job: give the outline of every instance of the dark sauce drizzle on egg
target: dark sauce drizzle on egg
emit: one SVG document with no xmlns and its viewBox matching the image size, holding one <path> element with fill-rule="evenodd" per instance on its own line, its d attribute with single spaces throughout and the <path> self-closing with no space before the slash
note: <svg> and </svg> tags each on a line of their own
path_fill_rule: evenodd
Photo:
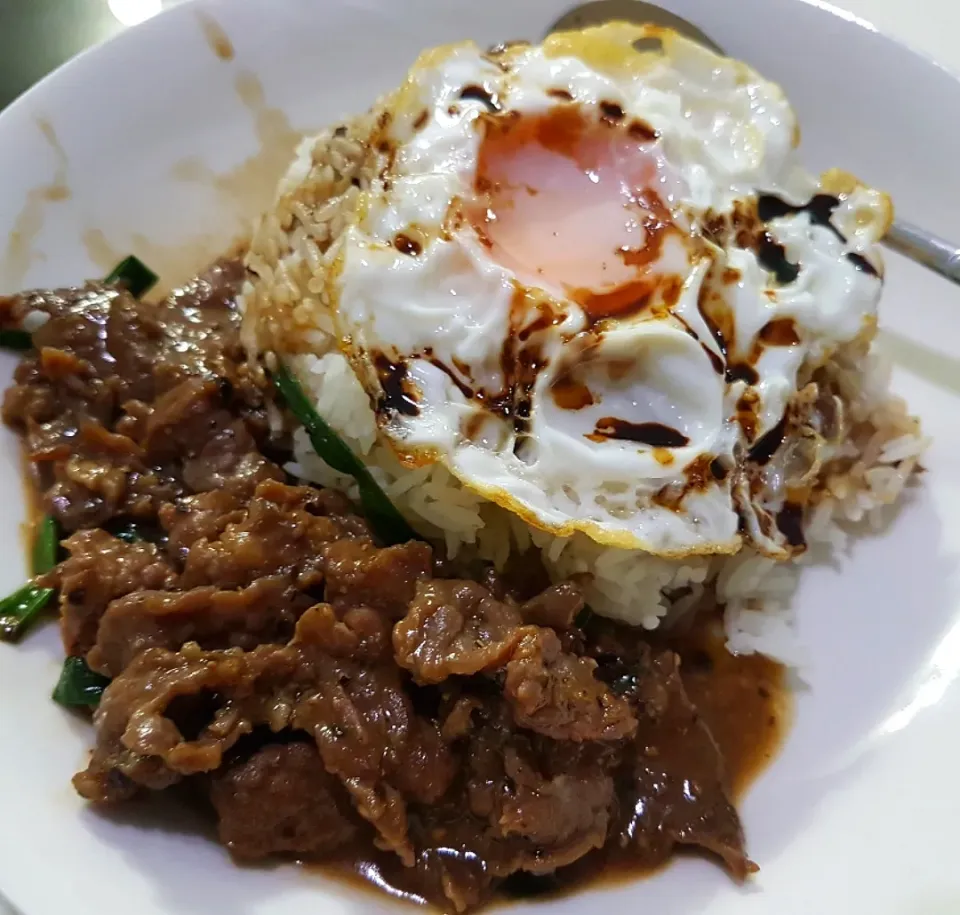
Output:
<svg viewBox="0 0 960 915">
<path fill-rule="evenodd" d="M 464 86 L 459 95 L 460 100 L 465 101 L 471 100 L 480 102 L 491 113 L 499 113 L 502 109 L 498 96 L 480 85 L 474 84 Z"/>
<path fill-rule="evenodd" d="M 702 299 L 699 309 L 722 354 L 723 369 L 719 368 L 717 354 L 707 350 L 715 369 L 724 375 L 728 383 L 741 381 L 754 386 L 759 378 L 754 366 L 764 346 L 790 346 L 800 342 L 795 327 L 764 327 L 748 358 L 735 362 L 730 357 L 737 347 L 732 335 L 733 320 L 721 323 Z M 769 230 L 757 231 L 753 216 L 743 208 L 734 212 L 731 228 L 739 246 L 753 248 L 761 265 L 771 272 L 779 285 L 788 285 L 798 278 L 802 266 L 789 261 L 784 245 L 778 242 Z M 807 212 L 812 224 L 826 228 L 845 244 L 848 240 L 830 220 L 841 200 L 833 195 L 816 194 L 804 205 L 791 204 L 772 194 L 762 194 L 758 197 L 755 218 L 762 224 L 791 215 Z M 877 269 L 860 254 L 849 252 L 845 257 L 860 271 L 870 276 L 879 277 Z M 722 231 L 722 222 L 715 221 L 706 225 L 705 234 L 715 236 Z"/>
<path fill-rule="evenodd" d="M 723 460 L 718 457 L 711 460 L 709 467 L 711 475 L 719 482 L 723 482 L 727 477 L 729 475 L 730 469 Z"/>
<path fill-rule="evenodd" d="M 422 245 L 415 239 L 404 233 L 398 233 L 394 239 L 394 247 L 402 253 L 411 256 L 417 256 L 422 253 Z"/>
<path fill-rule="evenodd" d="M 826 228 L 844 244 L 848 240 L 830 220 L 841 200 L 832 195 L 816 194 L 804 205 L 791 204 L 772 194 L 760 194 L 755 208 L 737 207 L 726 222 L 723 217 L 708 219 L 703 233 L 721 244 L 728 232 L 739 247 L 755 250 L 761 264 L 773 274 L 779 284 L 786 285 L 798 279 L 801 267 L 788 259 L 785 248 L 764 225 L 771 220 L 806 212 L 812 224 Z M 733 319 L 725 303 L 706 283 L 697 306 L 722 355 L 722 361 L 703 344 L 717 372 L 723 374 L 727 383 L 742 382 L 753 388 L 760 379 L 755 367 L 766 347 L 798 345 L 801 338 L 795 322 L 788 318 L 774 320 L 765 325 L 752 342 L 748 353 L 738 354 Z M 784 419 L 753 444 L 748 454 L 750 463 L 761 466 L 768 463 L 784 441 L 786 423 Z M 748 389 L 737 405 L 737 417 L 749 441 L 755 436 L 757 406 Z M 802 535 L 788 508 L 780 523 L 784 536 L 792 546 L 799 546 Z M 858 270 L 870 276 L 879 277 L 877 269 L 861 255 L 849 252 L 846 257 Z M 738 279 L 731 270 L 729 282 Z"/>
<path fill-rule="evenodd" d="M 738 381 L 742 381 L 749 385 L 756 385 L 759 380 L 759 375 L 756 369 L 751 365 L 745 362 L 733 363 L 728 365 L 725 372 L 725 380 L 729 383 L 734 383 Z"/>
<path fill-rule="evenodd" d="M 465 397 L 513 424 L 518 451 L 529 431 L 534 383 L 544 364 L 537 336 L 558 320 L 555 315 L 543 313 L 525 324 L 512 320 L 512 332 L 505 338 L 500 361 L 505 385 L 496 394 L 479 389 L 457 368 L 448 367 L 430 353 L 426 357 L 449 377 Z M 732 321 L 714 320 L 708 309 L 700 308 L 722 356 L 702 343 L 715 368 L 730 383 L 741 381 L 752 387 L 760 379 L 753 365 L 765 346 L 789 346 L 799 342 L 794 327 L 765 327 L 758 336 L 748 359 L 731 362 L 729 354 L 735 349 Z M 681 448 L 690 444 L 687 435 L 658 422 L 637 423 L 616 417 L 605 417 L 596 423 L 593 434 L 586 436 L 595 441 L 615 440 L 632 442 L 654 448 Z M 842 240 L 841 234 L 829 220 L 840 200 L 820 194 L 803 206 L 794 206 L 772 195 L 760 195 L 754 217 L 763 223 L 792 213 L 807 212 L 815 224 L 826 226 Z M 408 416 L 418 415 L 419 408 L 408 387 L 406 366 L 377 355 L 376 366 L 383 392 L 382 408 Z M 801 267 L 787 260 L 785 248 L 767 230 L 751 232 L 760 262 L 775 275 L 780 284 L 796 281 Z M 654 258 L 670 223 L 661 217 L 659 200 L 645 200 L 647 243 L 643 250 L 621 252 L 626 263 Z M 784 441 L 785 419 L 754 443 L 748 459 L 756 465 L 766 465 Z M 479 102 L 492 116 L 503 111 L 497 95 L 481 85 L 471 84 L 461 89 L 460 100 Z M 579 410 L 593 402 L 588 390 L 555 391 L 558 406 Z M 777 520 L 787 541 L 796 546 L 800 522 L 786 508 Z M 620 124 L 626 117 L 621 105 L 604 100 L 599 106 L 600 119 L 607 124 Z M 599 314 L 590 315 L 595 322 L 624 309 L 620 303 L 580 302 L 590 314 L 592 304 Z M 422 250 L 417 240 L 399 235 L 394 242 L 399 251 L 416 257 Z M 656 139 L 656 132 L 639 121 L 628 125 L 629 134 L 644 140 Z M 717 459 L 710 467 L 711 476 L 722 481 L 730 471 Z M 876 275 L 875 269 L 860 255 L 847 255 L 857 268 Z M 525 312 L 525 302 L 516 302 L 514 314 Z M 555 90 L 554 97 L 570 98 L 568 90 Z M 643 306 L 649 295 L 639 297 L 638 305 Z"/>
<path fill-rule="evenodd" d="M 690 440 L 686 435 L 671 427 L 658 422 L 635 423 L 614 417 L 603 417 L 597 421 L 594 433 L 586 436 L 593 441 L 618 440 L 647 445 L 653 448 L 679 448 L 688 445 Z"/>
<path fill-rule="evenodd" d="M 758 197 L 758 217 L 765 223 L 778 218 L 806 212 L 813 224 L 828 229 L 843 243 L 847 244 L 847 239 L 831 221 L 834 212 L 841 202 L 840 198 L 826 194 L 816 194 L 808 203 L 801 205 L 793 205 L 774 195 L 765 194 Z M 850 252 L 845 256 L 858 270 L 870 276 L 879 277 L 878 271 L 868 260 L 858 253 Z M 779 270 L 783 270 L 785 275 L 795 269 L 799 274 L 799 267 L 788 262 L 781 246 L 782 259 L 778 263 L 778 269 L 770 268 L 779 276 Z"/>
<path fill-rule="evenodd" d="M 784 416 L 777 425 L 764 434 L 749 452 L 748 457 L 751 462 L 761 466 L 767 465 L 784 441 L 788 417 Z"/>
<path fill-rule="evenodd" d="M 787 347 L 799 344 L 800 340 L 795 321 L 791 318 L 773 319 L 762 327 L 753 343 L 751 350 L 744 361 L 728 363 L 725 372 L 725 378 L 728 383 L 743 381 L 749 385 L 756 385 L 760 379 L 755 366 L 765 349 L 770 346 Z"/>
<path fill-rule="evenodd" d="M 563 321 L 564 316 L 518 287 L 510 308 L 509 332 L 504 337 L 499 360 L 503 382 L 495 392 L 478 388 L 457 365 L 451 367 L 430 353 L 430 362 L 446 374 L 466 398 L 514 426 L 515 452 L 520 454 L 527 438 L 533 409 L 532 396 L 537 377 L 547 364 L 542 352 L 543 332 Z M 460 99 L 480 102 L 488 110 L 481 120 L 484 132 L 475 182 L 478 195 L 495 196 L 473 226 L 481 243 L 491 249 L 495 242 L 486 232 L 500 182 L 489 178 L 491 163 L 533 142 L 554 154 L 578 161 L 578 145 L 591 124 L 581 110 L 562 104 L 545 113 L 525 118 L 502 116 L 499 99 L 482 85 L 470 84 L 461 90 Z M 669 211 L 654 191 L 644 187 L 630 203 L 637 208 L 646 236 L 643 248 L 615 251 L 626 266 L 637 268 L 638 278 L 612 291 L 597 293 L 590 289 L 568 289 L 569 297 L 583 307 L 593 334 L 597 325 L 610 318 L 621 318 L 647 308 L 658 284 L 642 270 L 658 258 L 667 232 L 674 229 Z M 636 441 L 656 447 L 679 447 L 688 441 L 673 429 L 664 433 L 614 418 L 602 437 Z M 627 119 L 622 105 L 606 100 L 599 105 L 600 120 L 609 127 Z M 657 135 L 648 124 L 637 121 L 624 126 L 627 135 L 647 141 Z M 575 410 L 590 403 L 593 396 L 584 388 L 568 399 Z M 549 94 L 564 101 L 573 98 L 566 89 L 556 89 Z M 678 298 L 681 286 L 678 281 L 671 297 Z M 663 290 L 664 301 L 670 298 L 670 290 Z"/>
<path fill-rule="evenodd" d="M 394 363 L 384 354 L 379 352 L 374 355 L 374 362 L 382 392 L 379 408 L 382 412 L 393 413 L 398 413 L 405 416 L 417 416 L 421 412 L 415 398 L 409 391 L 408 370 L 404 362 Z"/>
<path fill-rule="evenodd" d="M 799 265 L 791 262 L 787 258 L 785 246 L 777 242 L 769 232 L 762 232 L 756 241 L 756 253 L 760 264 L 774 275 L 778 283 L 782 285 L 787 285 L 793 282 L 798 278 L 800 271 Z"/>
<path fill-rule="evenodd" d="M 802 548 L 806 546 L 803 530 L 803 519 L 804 511 L 802 505 L 787 502 L 778 513 L 776 519 L 777 528 L 784 537 L 788 545 L 794 548 Z"/>
</svg>

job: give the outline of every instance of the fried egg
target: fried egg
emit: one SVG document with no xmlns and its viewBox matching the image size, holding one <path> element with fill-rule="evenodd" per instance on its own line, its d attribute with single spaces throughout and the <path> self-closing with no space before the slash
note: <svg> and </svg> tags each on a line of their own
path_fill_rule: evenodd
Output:
<svg viewBox="0 0 960 915">
<path fill-rule="evenodd" d="M 520 44 L 488 51 L 466 42 L 422 54 L 400 89 L 377 104 L 374 178 L 361 190 L 356 215 L 331 248 L 324 292 L 340 344 L 375 405 L 381 432 L 408 467 L 441 461 L 462 484 L 542 530 L 563 537 L 580 531 L 601 544 L 672 557 L 737 552 L 746 538 L 769 555 L 789 554 L 792 544 L 775 520 L 784 507 L 783 489 L 756 482 L 789 433 L 787 418 L 800 381 L 839 346 L 873 330 L 883 271 L 875 246 L 893 218 L 888 198 L 840 172 L 815 180 L 797 165 L 797 120 L 781 90 L 741 63 L 722 58 L 668 31 L 618 23 L 551 37 L 539 46 Z"/>
</svg>

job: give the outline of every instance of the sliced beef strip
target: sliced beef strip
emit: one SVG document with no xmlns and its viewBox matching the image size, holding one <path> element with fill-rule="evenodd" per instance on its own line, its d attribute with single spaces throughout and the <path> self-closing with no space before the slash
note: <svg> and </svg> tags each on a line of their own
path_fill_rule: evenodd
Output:
<svg viewBox="0 0 960 915">
<path fill-rule="evenodd" d="M 183 461 L 182 478 L 185 485 L 194 492 L 214 491 L 227 488 L 234 492 L 251 495 L 260 483 L 269 480 L 282 482 L 287 478 L 281 468 L 261 454 L 246 422 L 226 414 L 222 421 L 218 420 L 206 442 L 195 454 Z"/>
<path fill-rule="evenodd" d="M 594 673 L 597 662 L 568 652 L 553 629 L 523 624 L 524 615 L 549 619 L 568 627 L 573 613 L 584 605 L 577 587 L 569 583 L 551 589 L 519 608 L 509 597 L 497 601 L 484 586 L 471 581 L 435 580 L 421 582 L 407 614 L 395 627 L 393 637 L 397 664 L 411 671 L 417 683 L 436 684 L 451 678 L 505 670 L 504 696 L 520 726 L 561 740 L 617 740 L 631 735 L 637 724 L 629 702 L 613 693 Z"/>
<path fill-rule="evenodd" d="M 407 801 L 434 804 L 448 789 L 455 775 L 456 763 L 435 722 L 417 715 L 396 665 L 340 664 L 320 666 L 318 688 L 303 696 L 294 714 L 293 725 L 314 735 L 327 770 L 341 778 L 361 816 L 373 825 L 379 835 L 378 844 L 395 852 L 408 867 L 414 863 L 414 850 L 408 838 Z M 297 639 L 309 643 L 317 638 L 326 645 L 329 631 L 312 612 L 298 626 Z"/>
<path fill-rule="evenodd" d="M 301 661 L 297 653 L 266 645 L 245 653 L 239 650 L 208 652 L 188 643 L 178 653 L 156 647 L 142 652 L 107 687 L 93 716 L 98 740 L 87 769 L 74 777 L 74 786 L 83 797 L 101 804 L 127 798 L 140 787 L 156 790 L 173 785 L 189 775 L 212 772 L 222 766 L 226 752 L 261 722 L 278 732 L 288 726 L 298 692 Z M 203 703 L 204 697 L 214 700 L 205 724 L 182 733 L 174 710 Z M 260 688 L 269 682 L 274 688 Z"/>
<path fill-rule="evenodd" d="M 252 861 L 279 854 L 288 854 L 315 859 L 326 856 L 352 843 L 359 833 L 359 825 L 342 785 L 326 771 L 316 747 L 313 743 L 293 742 L 265 746 L 248 759 L 229 766 L 215 775 L 211 788 L 211 798 L 218 815 L 220 840 L 238 860 Z"/>
<path fill-rule="evenodd" d="M 99 529 L 74 533 L 62 543 L 70 555 L 46 577 L 43 583 L 59 589 L 62 637 L 67 656 L 85 655 L 96 642 L 101 619 L 111 601 L 142 589 L 161 591 L 173 587 L 176 582 L 176 572 L 159 549 L 150 542 L 127 543 Z"/>
<path fill-rule="evenodd" d="M 175 651 L 188 642 L 195 642 L 206 649 L 237 648 L 250 650 L 261 644 L 284 644 L 292 637 L 296 621 L 311 605 L 312 599 L 293 588 L 285 576 L 259 578 L 243 590 L 221 590 L 211 585 L 184 591 L 139 590 L 111 602 L 99 622 L 96 643 L 88 653 L 87 660 L 92 669 L 110 678 L 118 676 L 138 653 L 148 648 L 162 647 Z"/>
<path fill-rule="evenodd" d="M 411 864 L 414 856 L 407 837 L 406 800 L 429 804 L 435 801 L 450 787 L 456 764 L 435 723 L 416 714 L 395 666 L 362 663 L 334 657 L 326 650 L 331 631 L 328 616 L 311 610 L 300 619 L 294 640 L 286 647 L 259 646 L 252 651 L 204 651 L 191 643 L 178 652 L 155 648 L 142 651 L 107 688 L 95 716 L 98 740 L 90 766 L 73 781 L 79 793 L 99 803 L 128 796 L 132 785 L 159 789 L 193 774 L 215 771 L 223 764 L 224 754 L 257 725 L 266 725 L 276 732 L 292 726 L 313 736 L 328 772 L 340 778 L 360 814 L 377 828 L 382 842 Z M 175 710 L 205 697 L 209 704 L 203 721 L 194 722 L 186 735 L 177 723 Z"/>
<path fill-rule="evenodd" d="M 335 491 L 288 487 L 284 489 L 269 487 L 257 493 L 257 486 L 264 481 L 258 480 L 254 486 L 249 486 L 250 479 L 242 470 L 231 476 L 225 487 L 182 498 L 163 506 L 159 513 L 159 523 L 167 535 L 167 549 L 173 561 L 182 567 L 192 546 L 201 541 L 212 543 L 218 541 L 229 526 L 235 532 L 251 524 L 251 497 L 261 497 L 280 510 L 305 511 L 310 515 L 335 521 L 342 535 L 361 538 L 370 536 L 367 524 L 354 514 L 352 506 L 347 499 Z M 312 522 L 300 515 L 303 529 Z"/>
<path fill-rule="evenodd" d="M 568 630 L 573 627 L 578 614 L 584 609 L 585 603 L 581 588 L 574 581 L 565 581 L 548 587 L 524 603 L 520 611 L 524 622 L 540 626 L 549 627 L 561 631 Z"/>
<path fill-rule="evenodd" d="M 233 422 L 233 415 L 222 406 L 220 385 L 217 378 L 210 376 L 195 376 L 186 379 L 159 395 L 153 403 L 140 428 L 140 445 L 151 462 L 156 465 L 170 464 L 183 457 L 194 458 L 207 441 Z"/>
<path fill-rule="evenodd" d="M 182 567 L 193 544 L 201 540 L 216 541 L 229 524 L 242 522 L 246 512 L 247 499 L 240 493 L 228 488 L 215 490 L 181 498 L 163 505 L 159 512 L 159 523 L 167 535 L 167 550 L 172 560 Z"/>
<path fill-rule="evenodd" d="M 4 395 L 4 420 L 23 435 L 34 481 L 44 497 L 45 506 L 67 530 L 104 523 L 124 505 L 127 475 L 148 472 L 133 441 L 121 452 L 105 454 L 99 449 L 81 448 L 80 428 L 110 432 L 136 385 L 117 372 L 116 360 L 107 348 L 107 325 L 112 311 L 133 310 L 139 306 L 125 293 L 96 286 L 77 290 L 64 290 L 47 294 L 26 294 L 29 309 L 46 311 L 52 317 L 33 335 L 37 352 L 26 357 L 16 369 L 14 385 Z M 101 483 L 110 476 L 110 494 L 102 486 L 87 487 L 87 482 Z M 134 348 L 141 341 L 129 341 Z"/>
<path fill-rule="evenodd" d="M 512 708 L 518 725 L 559 740 L 615 740 L 628 737 L 636 731 L 637 721 L 630 704 L 626 699 L 614 694 L 608 686 L 596 677 L 597 661 L 564 651 L 560 640 L 553 630 L 545 628 L 531 629 L 522 638 L 506 667 L 505 698 Z"/>
<path fill-rule="evenodd" d="M 602 753 L 558 753 L 556 744 L 513 730 L 509 717 L 496 712 L 473 734 L 467 753 L 470 767 L 466 790 L 468 810 L 475 816 L 487 820 L 486 833 L 496 838 L 500 848 L 490 853 L 489 869 L 499 877 L 521 869 L 534 873 L 547 873 L 569 864 L 604 844 L 615 807 L 613 772 Z"/>
<path fill-rule="evenodd" d="M 400 619 L 407 611 L 407 606 L 414 597 L 418 581 L 430 578 L 432 571 L 432 549 L 426 544 L 416 540 L 381 550 L 367 540 L 342 539 L 328 544 L 324 550 L 324 566 L 326 578 L 326 598 L 331 604 L 347 606 L 364 605 L 380 611 L 394 619 Z"/>
<path fill-rule="evenodd" d="M 318 604 L 312 609 L 310 624 L 314 641 L 333 657 L 368 663 L 383 662 L 389 663 L 392 658 L 391 638 L 389 621 L 373 609 L 361 606 L 339 611 L 328 604 Z"/>
<path fill-rule="evenodd" d="M 180 464 L 179 475 L 186 489 L 197 492 L 228 488 L 246 495 L 251 495 L 257 484 L 265 480 L 284 481 L 284 472 L 260 453 L 258 444 L 247 423 L 227 408 L 224 390 L 232 390 L 224 379 L 210 376 L 194 376 L 186 379 L 159 396 L 137 427 L 138 443 L 148 464 L 162 467 Z"/>
<path fill-rule="evenodd" d="M 440 804 L 427 810 L 414 809 L 410 836 L 418 853 L 412 888 L 426 888 L 427 898 L 444 899 L 459 913 L 488 899 L 497 882 L 518 872 L 548 874 L 575 861 L 604 844 L 616 815 L 615 778 L 618 757 L 613 749 L 605 746 L 594 752 L 584 744 L 564 753 L 564 745 L 516 731 L 509 713 L 496 703 L 485 702 L 473 707 L 478 723 L 462 750 L 463 775 L 456 787 Z"/>
<path fill-rule="evenodd" d="M 264 575 L 287 574 L 300 590 L 311 589 L 323 583 L 328 567 L 324 549 L 329 545 L 345 543 L 349 531 L 362 531 L 366 537 L 365 529 L 341 523 L 340 517 L 326 514 L 327 507 L 314 488 L 289 486 L 270 479 L 258 485 L 243 510 L 222 526 L 215 539 L 200 538 L 193 540 L 185 554 L 182 583 L 185 588 L 215 583 L 219 588 L 239 588 Z M 165 513 L 165 518 L 176 522 L 175 514 Z"/>
<path fill-rule="evenodd" d="M 0 325 L 19 326 L 29 313 L 44 313 L 48 320 L 32 334 L 36 350 L 22 361 L 4 399 L 3 418 L 24 437 L 33 478 L 47 511 L 69 532 L 103 525 L 117 515 L 152 518 L 163 503 L 188 493 L 247 477 L 250 491 L 263 478 L 283 479 L 281 472 L 260 453 L 271 442 L 266 413 L 272 389 L 261 367 L 246 361 L 239 342 L 239 316 L 233 304 L 245 274 L 239 262 L 223 262 L 162 303 L 137 301 L 121 289 L 92 284 L 82 288 L 28 293 L 0 299 Z"/>
<path fill-rule="evenodd" d="M 640 679 L 637 691 L 643 709 L 627 766 L 629 791 L 636 802 L 624 801 L 626 816 L 619 826 L 620 835 L 635 845 L 645 858 L 667 860 L 675 845 L 697 845 L 719 856 L 733 875 L 741 880 L 758 868 L 745 855 L 742 824 L 726 789 L 723 759 L 712 736 L 686 694 L 680 675 L 678 657 L 668 650 L 654 657 Z"/>
<path fill-rule="evenodd" d="M 420 582 L 407 614 L 394 628 L 393 639 L 398 664 L 411 671 L 419 683 L 439 683 L 454 675 L 471 675 L 503 667 L 526 633 L 534 630 L 524 627 L 520 612 L 514 603 L 495 600 L 486 588 L 476 582 L 452 580 L 430 580 Z"/>
</svg>

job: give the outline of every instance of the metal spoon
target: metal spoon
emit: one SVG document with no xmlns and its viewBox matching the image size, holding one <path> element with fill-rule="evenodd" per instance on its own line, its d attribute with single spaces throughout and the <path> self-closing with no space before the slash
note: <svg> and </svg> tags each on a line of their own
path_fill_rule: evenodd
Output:
<svg viewBox="0 0 960 915">
<path fill-rule="evenodd" d="M 680 16 L 644 0 L 595 0 L 575 7 L 554 23 L 547 33 L 583 28 L 615 20 L 622 20 L 643 24 L 652 24 L 670 28 L 717 53 L 726 56 L 725 51 L 700 29 Z M 960 248 L 918 226 L 896 219 L 882 240 L 887 246 L 936 272 L 955 283 L 960 284 Z"/>
</svg>

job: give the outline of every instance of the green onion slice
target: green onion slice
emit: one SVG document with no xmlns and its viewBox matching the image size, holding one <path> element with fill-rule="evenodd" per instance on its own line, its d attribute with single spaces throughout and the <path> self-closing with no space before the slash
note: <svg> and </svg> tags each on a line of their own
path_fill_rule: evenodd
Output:
<svg viewBox="0 0 960 915">
<path fill-rule="evenodd" d="M 363 511 L 377 534 L 386 544 L 398 544 L 417 538 L 416 534 L 398 510 L 392 503 L 363 463 L 340 437 L 316 412 L 295 376 L 287 367 L 281 364 L 273 374 L 273 381 L 291 412 L 306 430 L 316 454 L 334 470 L 353 477 L 357 484 Z"/>
<path fill-rule="evenodd" d="M 24 351 L 29 350 L 32 346 L 32 339 L 30 334 L 26 331 L 14 329 L 8 330 L 0 330 L 0 348 L 3 348 L 18 351 Z"/>
<path fill-rule="evenodd" d="M 92 707 L 98 705 L 104 690 L 110 681 L 105 677 L 92 671 L 82 657 L 67 657 L 65 661 L 57 684 L 53 691 L 52 698 L 58 703 L 69 708 Z"/>
<path fill-rule="evenodd" d="M 18 641 L 38 619 L 49 604 L 55 593 L 54 589 L 42 587 L 30 582 L 0 602 L 0 640 Z M 32 553 L 33 574 L 37 576 L 47 573 L 57 565 L 59 550 L 59 528 L 53 517 L 45 516 L 38 525 Z"/>
<path fill-rule="evenodd" d="M 55 589 L 39 587 L 31 583 L 24 586 L 0 602 L 0 641 L 18 641 L 39 617 L 49 604 L 55 593 Z"/>
<path fill-rule="evenodd" d="M 141 261 L 136 256 L 130 255 L 117 265 L 114 269 L 103 281 L 106 285 L 121 285 L 135 298 L 139 298 L 152 288 L 158 281 L 159 277 Z"/>
<path fill-rule="evenodd" d="M 37 527 L 32 556 L 33 572 L 35 576 L 45 574 L 53 569 L 57 564 L 59 556 L 59 529 L 56 520 L 50 516 L 44 516 Z"/>
</svg>

